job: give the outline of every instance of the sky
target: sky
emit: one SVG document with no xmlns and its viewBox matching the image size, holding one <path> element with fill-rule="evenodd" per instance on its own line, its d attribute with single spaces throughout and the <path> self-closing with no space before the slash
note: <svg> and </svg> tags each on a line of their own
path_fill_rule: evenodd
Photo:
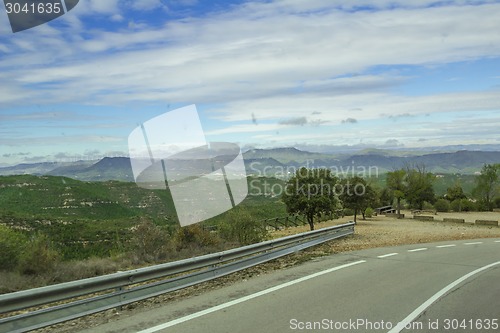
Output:
<svg viewBox="0 0 500 333">
<path fill-rule="evenodd" d="M 29 30 L 12 33 L 3 3 L 0 3 L 0 166 L 26 162 L 61 161 L 128 155 L 127 137 L 136 127 L 152 118 L 187 105 L 196 104 L 207 141 L 237 142 L 242 149 L 282 147 L 364 146 L 383 148 L 412 148 L 453 145 L 500 144 L 500 1 L 360 0 L 349 1 L 327 0 L 210 1 L 192 0 L 81 0 L 75 8 L 60 18 Z"/>
</svg>

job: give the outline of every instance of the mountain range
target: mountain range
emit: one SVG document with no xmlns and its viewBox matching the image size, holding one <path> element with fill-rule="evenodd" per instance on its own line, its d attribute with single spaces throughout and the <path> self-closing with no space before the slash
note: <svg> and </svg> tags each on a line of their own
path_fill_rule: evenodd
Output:
<svg viewBox="0 0 500 333">
<path fill-rule="evenodd" d="M 418 154 L 414 152 L 406 154 L 400 151 L 396 152 L 388 150 L 367 149 L 353 155 L 345 154 L 316 153 L 292 148 L 276 148 L 272 149 L 251 149 L 243 153 L 247 174 L 271 176 L 279 175 L 285 172 L 290 172 L 302 166 L 318 168 L 328 168 L 335 171 L 349 174 L 364 170 L 370 170 L 382 173 L 398 169 L 407 166 L 425 166 L 426 170 L 436 173 L 450 173 L 471 174 L 478 173 L 484 164 L 500 163 L 500 151 L 476 151 L 462 150 L 454 152 Z M 25 174 L 63 176 L 84 181 L 97 181 L 116 180 L 133 182 L 134 178 L 129 157 L 106 157 L 97 161 L 59 162 L 48 162 L 16 165 L 7 167 L 0 167 L 0 175 L 20 175 Z"/>
</svg>

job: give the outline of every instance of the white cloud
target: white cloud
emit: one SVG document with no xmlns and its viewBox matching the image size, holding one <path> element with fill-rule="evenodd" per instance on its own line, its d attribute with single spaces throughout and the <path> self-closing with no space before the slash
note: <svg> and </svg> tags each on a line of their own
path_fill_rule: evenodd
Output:
<svg viewBox="0 0 500 333">
<path fill-rule="evenodd" d="M 254 144 L 262 147 L 291 145 L 296 146 L 306 143 L 320 145 L 355 145 L 361 142 L 368 146 L 386 145 L 388 140 L 396 140 L 408 147 L 431 146 L 441 146 L 449 144 L 481 144 L 493 141 L 500 138 L 498 131 L 499 119 L 494 117 L 488 117 L 469 121 L 465 121 L 449 116 L 445 124 L 440 120 L 418 121 L 395 125 L 387 122 L 370 122 L 368 127 L 354 129 L 350 127 L 340 125 L 332 128 L 328 131 L 307 131 L 280 133 L 265 132 L 261 134 L 255 134 L 249 144 Z M 397 141 L 388 141 L 393 144 Z M 469 119 L 472 115 L 468 113 Z M 425 137 L 425 142 L 421 140 Z"/>
<path fill-rule="evenodd" d="M 0 51 L 10 51 L 1 55 L 0 68 L 0 105 L 13 105 L 17 103 L 73 103 L 107 105 L 124 105 L 133 101 L 178 103 L 217 104 L 219 109 L 209 117 L 229 123 L 213 130 L 211 134 L 249 133 L 265 136 L 284 127 L 278 123 L 288 119 L 299 119 L 307 115 L 308 124 L 339 124 L 350 117 L 361 122 L 389 116 L 499 110 L 498 91 L 478 91 L 420 96 L 406 96 L 392 90 L 411 78 L 395 71 L 379 74 L 366 74 L 367 69 L 380 65 L 396 65 L 438 66 L 451 62 L 500 57 L 500 39 L 498 32 L 499 3 L 466 7 L 478 1 L 458 1 L 428 8 L 434 1 L 338 1 L 302 1 L 288 0 L 248 3 L 225 12 L 220 12 L 165 22 L 161 28 L 150 28 L 146 23 L 134 24 L 134 28 L 111 31 L 82 29 L 87 14 L 98 13 L 107 15 L 114 21 L 130 21 L 123 9 L 133 6 L 143 11 L 161 5 L 158 1 L 90 1 L 80 2 L 68 24 L 73 34 L 64 34 L 48 26 L 30 33 L 5 39 L 0 45 Z M 289 140 L 328 140 L 333 138 L 322 134 L 307 134 L 291 136 Z M 347 140 L 354 140 L 358 133 L 352 133 L 352 125 L 339 132 Z M 377 10 L 350 12 L 352 8 L 371 4 Z M 411 134 L 391 129 L 395 138 Z M 235 121 L 248 121 L 248 125 L 230 126 Z M 373 137 L 384 136 L 386 141 L 388 133 L 372 133 Z M 260 121 L 257 127 L 252 122 L 252 114 Z M 424 136 L 423 130 L 415 133 L 415 138 Z M 288 140 L 285 133 L 279 140 Z"/>
<path fill-rule="evenodd" d="M 90 32 L 92 39 L 68 41 L 62 48 L 73 49 L 73 58 L 84 60 L 65 66 L 66 59 L 58 59 L 58 49 L 51 48 L 42 53 L 42 58 L 54 57 L 54 65 L 39 70 L 32 68 L 21 74 L 23 82 L 37 83 L 65 79 L 84 88 L 83 93 L 91 94 L 104 89 L 110 92 L 106 98 L 114 101 L 113 90 L 119 98 L 124 88 L 137 94 L 128 94 L 127 99 L 166 99 L 180 101 L 196 99 L 201 102 L 222 101 L 246 98 L 249 92 L 254 96 L 280 93 L 291 89 L 300 81 L 305 81 L 306 89 L 315 83 L 316 89 L 331 88 L 330 78 L 346 74 L 360 72 L 377 64 L 409 64 L 422 65 L 466 60 L 489 56 L 500 56 L 500 45 L 494 23 L 500 12 L 500 6 L 454 7 L 391 11 L 347 13 L 332 10 L 318 14 L 313 18 L 267 11 L 266 4 L 253 4 L 252 13 L 222 14 L 200 19 L 192 19 L 168 23 L 163 29 L 113 32 Z M 48 39 L 38 41 L 18 39 L 15 43 L 18 50 L 31 51 L 46 48 Z M 21 63 L 28 67 L 34 60 L 26 53 L 8 58 L 3 68 Z M 108 5 L 98 10 L 104 11 L 115 7 Z M 104 54 L 109 50 L 120 51 L 111 55 Z M 256 20 L 250 18 L 255 15 L 262 16 Z M 142 93 L 153 90 L 158 93 Z M 345 85 L 345 89 L 356 89 Z"/>
<path fill-rule="evenodd" d="M 81 6 L 83 2 L 83 4 L 88 3 L 89 8 L 94 12 L 99 13 L 111 14 L 115 14 L 118 10 L 118 6 L 119 0 L 86 0 L 88 1 L 80 1 L 80 2 L 77 8 Z"/>
<path fill-rule="evenodd" d="M 59 135 L 61 136 L 39 137 L 9 138 L 2 139 L 2 146 L 21 147 L 48 146 L 55 146 L 59 144 L 63 141 L 65 145 L 70 145 L 81 144 L 82 142 L 89 143 L 123 143 L 123 137 L 104 136 L 100 136 L 84 135 L 86 136 L 79 135 L 71 136 Z"/>
<path fill-rule="evenodd" d="M 286 127 L 286 125 L 274 124 L 261 124 L 257 125 L 253 124 L 239 124 L 241 125 L 236 125 L 222 129 L 210 131 L 207 131 L 205 134 L 209 136 L 213 136 L 217 135 L 235 133 L 249 133 L 265 131 L 275 131 L 280 129 Z"/>
<path fill-rule="evenodd" d="M 124 21 L 124 17 L 122 15 L 118 14 L 113 14 L 115 15 L 112 15 L 110 19 L 115 22 L 120 22 Z"/>
<path fill-rule="evenodd" d="M 134 0 L 132 3 L 132 8 L 136 10 L 148 11 L 151 10 L 158 8 L 165 7 L 165 5 L 159 0 Z"/>
</svg>

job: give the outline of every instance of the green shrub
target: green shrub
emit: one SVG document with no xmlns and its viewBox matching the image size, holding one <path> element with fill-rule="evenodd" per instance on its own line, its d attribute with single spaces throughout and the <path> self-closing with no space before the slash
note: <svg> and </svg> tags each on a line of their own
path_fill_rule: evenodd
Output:
<svg viewBox="0 0 500 333">
<path fill-rule="evenodd" d="M 462 211 L 476 211 L 477 209 L 477 204 L 474 202 L 470 201 L 467 199 L 461 199 L 461 201 L 460 202 Z"/>
<path fill-rule="evenodd" d="M 365 211 L 365 217 L 369 218 L 373 217 L 374 211 L 371 207 L 368 207 Z"/>
<path fill-rule="evenodd" d="M 152 262 L 166 258 L 169 252 L 173 251 L 173 247 L 170 240 L 170 236 L 167 231 L 156 225 L 148 219 L 143 219 L 140 224 L 135 227 L 132 232 L 131 244 L 134 254 L 136 255 L 139 262 Z"/>
<path fill-rule="evenodd" d="M 450 204 L 450 207 L 452 211 L 457 212 L 461 212 L 462 210 L 461 199 L 455 199 L 457 200 L 453 200 Z"/>
<path fill-rule="evenodd" d="M 496 197 L 494 201 L 495 205 L 496 208 L 500 208 L 500 197 Z"/>
<path fill-rule="evenodd" d="M 0 269 L 5 270 L 10 270 L 14 268 L 18 265 L 20 255 L 22 251 L 25 247 L 27 242 L 27 237 L 20 232 L 12 229 L 3 225 L 0 225 Z"/>
<path fill-rule="evenodd" d="M 267 231 L 263 224 L 255 220 L 246 210 L 238 209 L 234 209 L 227 213 L 223 222 L 219 224 L 219 232 L 221 237 L 229 241 L 235 241 L 242 245 L 247 245 L 261 242 L 267 238 Z"/>
<path fill-rule="evenodd" d="M 423 210 L 434 210 L 435 208 L 430 202 L 424 201 L 422 206 Z"/>
<path fill-rule="evenodd" d="M 209 231 L 203 229 L 200 223 L 178 228 L 175 233 L 174 238 L 177 251 L 186 248 L 197 248 L 204 247 L 215 246 L 219 244 L 219 240 L 217 236 Z"/>
<path fill-rule="evenodd" d="M 460 212 L 464 211 L 464 212 L 477 210 L 477 204 L 467 199 L 456 199 L 450 203 L 450 209 L 456 212 Z"/>
<path fill-rule="evenodd" d="M 441 198 L 436 201 L 434 205 L 435 209 L 439 212 L 449 212 L 451 207 L 450 208 L 450 204 L 448 200 L 444 199 Z"/>
<path fill-rule="evenodd" d="M 36 234 L 30 241 L 26 243 L 24 248 L 20 255 L 18 266 L 19 271 L 23 274 L 33 275 L 37 275 L 52 271 L 56 265 L 60 260 L 60 254 L 54 249 L 50 240 L 45 234 Z"/>
</svg>

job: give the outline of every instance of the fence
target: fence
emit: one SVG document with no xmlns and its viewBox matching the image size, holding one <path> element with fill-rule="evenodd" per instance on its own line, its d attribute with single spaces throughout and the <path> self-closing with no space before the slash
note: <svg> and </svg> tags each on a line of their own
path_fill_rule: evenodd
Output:
<svg viewBox="0 0 500 333">
<path fill-rule="evenodd" d="M 264 227 L 274 228 L 274 230 L 278 230 L 284 228 L 294 227 L 298 226 L 307 225 L 308 223 L 306 216 L 302 215 L 289 215 L 289 216 L 266 219 L 260 221 Z M 342 215 L 342 210 L 337 210 L 339 211 L 331 212 L 328 214 L 323 214 L 320 216 L 316 216 L 314 220 L 316 222 L 322 222 L 330 220 L 335 219 Z"/>
</svg>

